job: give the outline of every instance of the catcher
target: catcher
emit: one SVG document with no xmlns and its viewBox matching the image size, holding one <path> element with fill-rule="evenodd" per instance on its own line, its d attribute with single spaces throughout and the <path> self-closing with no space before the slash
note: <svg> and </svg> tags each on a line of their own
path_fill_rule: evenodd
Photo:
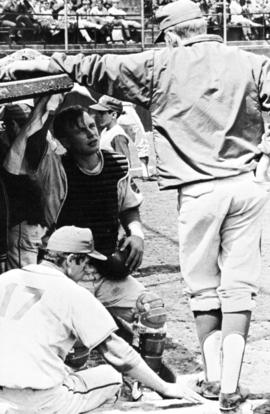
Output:
<svg viewBox="0 0 270 414">
<path fill-rule="evenodd" d="M 74 226 L 65 226 L 55 231 L 49 240 L 40 263 L 26 266 L 21 269 L 14 269 L 2 274 L 0 282 L 0 335 L 6 339 L 0 343 L 0 395 L 1 413 L 24 413 L 33 414 L 38 412 L 74 414 L 85 413 L 109 401 L 113 402 L 117 400 L 117 396 L 122 382 L 121 373 L 125 373 L 149 386 L 167 398 L 180 398 L 184 397 L 193 402 L 201 402 L 201 397 L 181 384 L 171 384 L 164 381 L 153 372 L 136 352 L 121 338 L 114 333 L 117 327 L 113 319 L 99 301 L 89 292 L 77 284 L 85 274 L 86 267 L 91 274 L 91 259 L 105 261 L 106 257 L 95 249 L 91 230 L 87 228 L 78 228 Z M 98 347 L 106 360 L 107 364 L 73 373 L 64 363 L 65 357 L 78 337 L 86 347 Z"/>
<path fill-rule="evenodd" d="M 158 296 L 147 291 L 144 286 L 129 274 L 141 265 L 144 243 L 144 237 L 140 220 L 139 207 L 141 201 L 130 185 L 128 162 L 124 155 L 99 149 L 100 138 L 93 117 L 82 106 L 72 106 L 58 112 L 53 121 L 53 134 L 67 151 L 63 156 L 51 150 L 51 146 L 44 144 L 45 134 L 35 135 L 38 148 L 44 148 L 44 153 L 33 163 L 38 166 L 33 174 L 38 175 L 43 194 L 46 221 L 51 233 L 58 227 L 73 225 L 92 229 L 97 249 L 109 258 L 106 263 L 96 262 L 97 271 L 91 282 L 91 291 L 115 318 L 119 327 L 119 333 L 130 343 L 137 347 L 151 367 L 162 376 L 169 376 L 171 381 L 176 380 L 162 363 L 162 357 L 166 333 L 166 314 L 163 302 Z M 18 173 L 20 165 L 27 169 L 26 160 L 23 161 L 21 148 L 15 140 L 13 147 L 16 155 L 10 149 L 10 157 L 4 167 L 9 171 Z M 76 366 L 83 363 L 88 354 L 88 350 L 79 347 L 68 362 Z M 38 128 L 38 106 L 36 108 L 31 121 L 33 135 L 34 127 Z M 126 234 L 119 241 L 120 223 Z M 31 147 L 34 157 L 40 154 Z"/>
</svg>

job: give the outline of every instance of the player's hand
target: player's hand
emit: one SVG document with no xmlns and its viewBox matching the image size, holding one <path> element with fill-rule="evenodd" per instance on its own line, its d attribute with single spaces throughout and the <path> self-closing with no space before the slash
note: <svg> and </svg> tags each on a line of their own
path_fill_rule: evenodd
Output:
<svg viewBox="0 0 270 414">
<path fill-rule="evenodd" d="M 176 383 L 165 383 L 167 384 L 165 390 L 165 391 L 162 395 L 163 397 L 170 398 L 176 398 L 180 399 L 184 398 L 188 401 L 199 404 L 200 403 L 205 403 L 205 399 L 185 384 L 182 384 L 178 382 Z"/>
<path fill-rule="evenodd" d="M 129 254 L 125 263 L 125 264 L 131 272 L 135 270 L 139 267 L 142 262 L 144 247 L 144 241 L 141 237 L 133 235 L 129 235 L 123 242 L 121 246 L 120 251 L 124 251 L 126 248 L 129 252 Z"/>
</svg>

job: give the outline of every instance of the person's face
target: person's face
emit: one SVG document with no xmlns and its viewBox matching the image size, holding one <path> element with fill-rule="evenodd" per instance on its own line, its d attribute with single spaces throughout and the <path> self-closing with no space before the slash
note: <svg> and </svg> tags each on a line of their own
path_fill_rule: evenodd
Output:
<svg viewBox="0 0 270 414">
<path fill-rule="evenodd" d="M 100 277 L 100 275 L 96 268 L 96 267 L 92 262 L 91 258 L 89 258 L 88 262 L 85 267 L 84 272 L 83 282 L 84 281 L 94 281 L 99 279 Z"/>
<path fill-rule="evenodd" d="M 100 140 L 94 117 L 86 112 L 83 112 L 83 115 L 80 117 L 78 119 L 77 125 L 73 127 L 70 131 L 68 141 L 69 145 L 67 149 L 71 151 L 77 155 L 82 155 L 82 156 L 95 154 L 99 148 L 99 142 Z"/>
<path fill-rule="evenodd" d="M 82 280 L 86 273 L 88 264 L 89 262 L 89 257 L 87 256 L 83 259 L 78 260 L 80 261 L 76 261 L 76 259 L 74 255 L 70 255 L 66 262 L 68 263 L 67 272 L 68 276 L 76 283 Z"/>
<path fill-rule="evenodd" d="M 111 126 L 110 125 L 115 118 L 115 113 L 112 111 L 96 111 L 95 117 L 97 125 L 101 129 Z"/>
<path fill-rule="evenodd" d="M 112 6 L 116 8 L 120 7 L 119 6 L 119 1 L 117 0 L 113 0 L 112 2 Z"/>
</svg>

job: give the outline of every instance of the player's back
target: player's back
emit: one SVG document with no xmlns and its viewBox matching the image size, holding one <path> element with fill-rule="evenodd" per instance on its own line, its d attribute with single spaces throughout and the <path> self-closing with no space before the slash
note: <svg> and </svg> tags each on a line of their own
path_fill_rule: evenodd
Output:
<svg viewBox="0 0 270 414">
<path fill-rule="evenodd" d="M 61 272 L 45 266 L 32 265 L 22 269 L 12 270 L 2 275 L 0 281 L 0 334 L 1 338 L 0 345 L 0 385 L 12 388 L 23 388 L 27 387 L 40 389 L 49 388 L 61 382 L 66 373 L 63 359 L 74 343 L 74 337 L 72 333 L 71 302 L 71 295 L 76 296 L 76 284 L 70 280 Z"/>
<path fill-rule="evenodd" d="M 225 46 L 214 38 L 202 36 L 202 40 L 170 50 L 166 49 L 156 53 L 154 71 L 154 88 L 155 92 L 151 106 L 154 129 L 155 146 L 158 157 L 158 166 L 161 172 L 162 186 L 176 186 L 183 184 L 237 175 L 255 168 L 254 157 L 263 132 L 263 120 L 261 112 L 262 97 L 261 82 L 262 69 L 266 58 L 242 51 L 234 47 Z"/>
</svg>

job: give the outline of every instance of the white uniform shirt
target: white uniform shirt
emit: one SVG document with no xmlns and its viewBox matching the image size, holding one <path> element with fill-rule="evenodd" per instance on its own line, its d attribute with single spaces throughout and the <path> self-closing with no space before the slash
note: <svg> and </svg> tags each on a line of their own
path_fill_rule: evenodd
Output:
<svg viewBox="0 0 270 414">
<path fill-rule="evenodd" d="M 114 331 L 118 329 L 112 317 L 99 301 L 88 291 L 71 280 L 58 270 L 42 265 L 30 265 L 20 269 L 14 269 L 0 276 L 0 385 L 11 388 L 22 388 L 45 389 L 62 384 L 68 372 L 64 362 L 65 357 L 72 348 L 78 337 L 86 347 L 92 348 L 98 345 Z"/>
<path fill-rule="evenodd" d="M 116 136 L 121 135 L 126 137 L 128 141 L 130 141 L 128 136 L 120 125 L 116 124 L 110 129 L 105 128 L 101 131 L 100 138 L 100 148 L 108 150 L 115 151 L 115 150 L 112 145 L 112 141 Z"/>
</svg>

